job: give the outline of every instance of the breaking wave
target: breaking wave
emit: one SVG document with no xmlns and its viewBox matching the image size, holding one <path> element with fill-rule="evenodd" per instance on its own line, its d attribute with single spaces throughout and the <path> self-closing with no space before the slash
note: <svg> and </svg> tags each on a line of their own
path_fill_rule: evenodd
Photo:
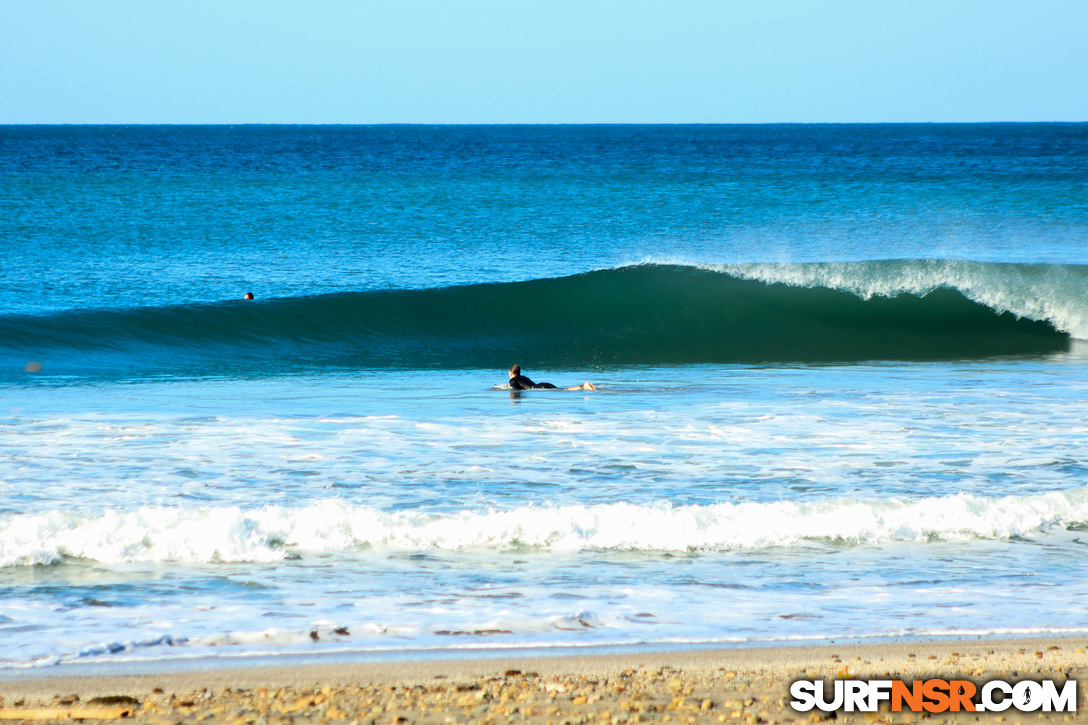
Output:
<svg viewBox="0 0 1088 725">
<path fill-rule="evenodd" d="M 687 506 L 616 504 L 518 507 L 510 510 L 464 511 L 443 514 L 418 511 L 385 511 L 332 499 L 301 508 L 269 507 L 248 510 L 236 507 L 198 508 L 147 507 L 85 515 L 57 511 L 0 518 L 0 566 L 51 565 L 75 558 L 109 563 L 148 562 L 248 562 L 277 561 L 306 552 L 338 552 L 365 549 L 399 551 L 475 551 L 525 549 L 548 551 L 604 550 L 656 552 L 749 550 L 817 543 L 860 544 L 917 541 L 1029 537 L 1057 529 L 1079 529 L 1088 524 L 1088 487 L 1030 496 L 981 497 L 965 494 L 917 499 L 862 500 L 832 499 L 811 502 L 733 503 Z"/>
<path fill-rule="evenodd" d="M 514 361 L 535 367 L 581 367 L 650 364 L 943 360 L 1058 352 L 1069 348 L 1071 337 L 1088 338 L 1088 267 L 929 261 L 890 261 L 825 264 L 744 265 L 708 267 L 648 263 L 549 279 L 414 290 L 347 292 L 317 296 L 144 308 L 75 310 L 47 315 L 0 315 L 0 363 L 10 369 L 32 359 L 44 362 L 44 373 L 145 375 L 166 374 L 199 375 L 239 371 L 256 374 L 315 368 L 506 368 Z"/>
</svg>

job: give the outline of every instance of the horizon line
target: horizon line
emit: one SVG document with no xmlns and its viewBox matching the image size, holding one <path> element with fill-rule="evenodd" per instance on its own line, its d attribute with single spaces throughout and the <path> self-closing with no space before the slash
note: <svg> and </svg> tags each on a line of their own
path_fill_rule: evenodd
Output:
<svg viewBox="0 0 1088 725">
<path fill-rule="evenodd" d="M 426 122 L 267 122 L 261 121 L 219 122 L 175 122 L 130 122 L 120 121 L 98 122 L 15 122 L 0 121 L 0 127 L 21 126 L 116 126 L 120 127 L 141 126 L 210 126 L 223 127 L 246 126 L 365 126 L 369 127 L 384 126 L 417 127 L 421 126 L 468 127 L 555 126 L 873 126 L 918 125 L 1080 125 L 1088 123 L 1086 120 L 1016 121 L 997 120 L 979 121 L 775 121 L 753 122 L 710 122 L 694 121 L 672 122 L 655 121 L 649 122 Z"/>
</svg>

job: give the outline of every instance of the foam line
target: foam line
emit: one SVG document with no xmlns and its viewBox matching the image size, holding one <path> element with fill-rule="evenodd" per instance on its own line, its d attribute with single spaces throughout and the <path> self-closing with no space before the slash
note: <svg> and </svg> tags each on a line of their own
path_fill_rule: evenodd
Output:
<svg viewBox="0 0 1088 725">
<path fill-rule="evenodd" d="M 536 549 L 543 551 L 609 550 L 632 551 L 708 551 L 765 549 L 814 542 L 865 544 L 914 541 L 1027 537 L 1088 522 L 1088 487 L 1031 496 L 979 497 L 965 494 L 909 500 L 831 499 L 813 502 L 731 503 L 700 506 L 609 504 L 586 506 L 530 506 L 501 511 L 463 511 L 447 514 L 406 511 L 389 512 L 330 499 L 301 508 L 182 508 L 148 507 L 83 516 L 57 511 L 0 518 L 0 567 L 54 564 L 72 557 L 108 563 L 149 562 L 258 562 L 279 560 L 295 552 L 339 552 L 364 548 L 399 551 Z"/>
</svg>

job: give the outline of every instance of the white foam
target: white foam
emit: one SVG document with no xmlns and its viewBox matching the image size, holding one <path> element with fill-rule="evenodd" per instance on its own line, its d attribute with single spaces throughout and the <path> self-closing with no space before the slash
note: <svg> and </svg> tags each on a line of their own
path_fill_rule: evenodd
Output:
<svg viewBox="0 0 1088 725">
<path fill-rule="evenodd" d="M 742 278 L 805 287 L 826 287 L 850 292 L 866 299 L 876 296 L 892 297 L 904 293 L 923 295 L 939 288 L 951 288 L 961 292 L 968 298 L 1002 313 L 1009 312 L 1019 317 L 1048 322 L 1079 339 L 1088 339 L 1088 268 L 1068 265 L 1017 265 L 945 260 L 896 261 L 783 264 L 749 264 L 715 265 L 704 267 Z"/>
<path fill-rule="evenodd" d="M 58 511 L 0 518 L 0 566 L 51 564 L 70 556 L 108 563 L 147 562 L 262 562 L 283 559 L 294 551 L 333 552 L 369 547 L 380 550 L 483 550 L 525 547 L 555 551 L 590 549 L 641 551 L 714 551 L 789 546 L 811 541 L 870 543 L 981 538 L 1002 539 L 1039 535 L 1053 528 L 1088 522 L 1088 487 L 1030 496 L 980 497 L 967 494 L 917 499 L 869 500 L 838 498 L 810 502 L 728 503 L 698 506 L 614 504 L 518 507 L 509 510 L 463 511 L 445 514 L 416 511 L 386 511 L 330 499 L 299 508 L 272 506 L 247 510 L 237 507 L 176 508 L 152 507 L 82 516 Z"/>
</svg>

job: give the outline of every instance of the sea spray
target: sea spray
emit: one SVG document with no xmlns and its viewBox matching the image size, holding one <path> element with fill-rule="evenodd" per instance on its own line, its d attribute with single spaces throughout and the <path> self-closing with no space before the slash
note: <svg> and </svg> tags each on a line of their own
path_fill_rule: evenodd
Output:
<svg viewBox="0 0 1088 725">
<path fill-rule="evenodd" d="M 924 296 L 940 288 L 956 290 L 969 299 L 1000 313 L 1009 312 L 1020 318 L 1050 322 L 1053 327 L 1078 339 L 1088 340 L 1088 267 L 1077 265 L 987 263 L 953 260 L 887 260 L 830 263 L 709 265 L 705 267 L 741 278 L 808 288 L 825 287 L 849 292 L 867 300 L 877 297 L 896 297 L 902 294 Z"/>
</svg>

